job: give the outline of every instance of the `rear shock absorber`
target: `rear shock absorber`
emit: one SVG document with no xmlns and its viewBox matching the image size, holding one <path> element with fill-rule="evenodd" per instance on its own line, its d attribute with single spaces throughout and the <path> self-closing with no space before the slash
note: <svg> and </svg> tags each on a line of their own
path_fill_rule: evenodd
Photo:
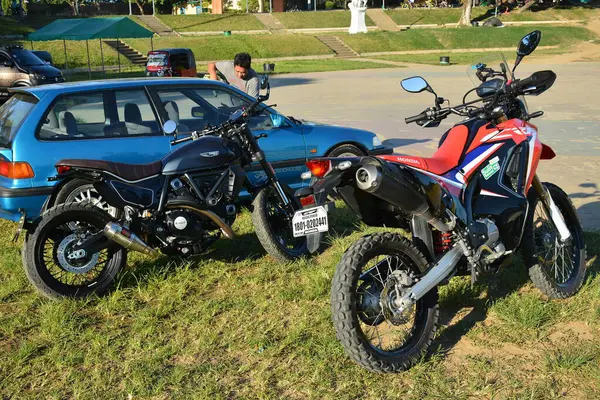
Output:
<svg viewBox="0 0 600 400">
<path fill-rule="evenodd" d="M 437 230 L 432 231 L 433 236 L 434 246 L 434 251 L 436 255 L 445 253 L 452 248 L 452 233 L 448 232 L 441 232 Z"/>
</svg>

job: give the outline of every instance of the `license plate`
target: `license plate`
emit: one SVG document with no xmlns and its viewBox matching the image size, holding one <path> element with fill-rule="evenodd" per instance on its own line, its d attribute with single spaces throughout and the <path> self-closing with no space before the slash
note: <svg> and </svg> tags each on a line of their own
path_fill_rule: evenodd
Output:
<svg viewBox="0 0 600 400">
<path fill-rule="evenodd" d="M 328 232 L 328 221 L 327 212 L 324 207 L 320 206 L 318 207 L 312 208 L 295 212 L 293 219 L 293 237 L 300 237 L 319 232 Z"/>
</svg>

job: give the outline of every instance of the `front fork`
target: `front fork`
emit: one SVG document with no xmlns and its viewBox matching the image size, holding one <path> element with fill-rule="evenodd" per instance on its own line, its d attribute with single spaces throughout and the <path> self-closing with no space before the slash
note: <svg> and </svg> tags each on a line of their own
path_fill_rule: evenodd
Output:
<svg viewBox="0 0 600 400">
<path fill-rule="evenodd" d="M 541 199 L 545 211 L 549 219 L 553 223 L 559 234 L 560 239 L 563 243 L 571 237 L 571 234 L 567 226 L 563 216 L 551 196 L 547 188 L 543 186 L 543 185 L 536 173 L 533 180 L 532 185 Z M 535 213 L 535 210 L 530 211 Z"/>
</svg>

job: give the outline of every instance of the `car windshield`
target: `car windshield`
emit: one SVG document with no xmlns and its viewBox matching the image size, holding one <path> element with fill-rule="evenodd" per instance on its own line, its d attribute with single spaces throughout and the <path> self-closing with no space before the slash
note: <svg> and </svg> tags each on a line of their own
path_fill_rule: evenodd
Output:
<svg viewBox="0 0 600 400">
<path fill-rule="evenodd" d="M 167 64 L 168 58 L 166 53 L 150 53 L 148 57 L 147 65 L 150 66 L 159 67 L 166 66 Z"/>
<path fill-rule="evenodd" d="M 9 147 L 16 133 L 29 113 L 39 101 L 32 95 L 22 93 L 18 93 L 9 99 L 5 104 L 0 107 L 0 146 L 5 147 Z"/>
<path fill-rule="evenodd" d="M 20 49 L 14 49 L 11 51 L 11 55 L 19 66 L 24 67 L 44 65 L 46 64 L 32 52 L 30 50 Z"/>
</svg>

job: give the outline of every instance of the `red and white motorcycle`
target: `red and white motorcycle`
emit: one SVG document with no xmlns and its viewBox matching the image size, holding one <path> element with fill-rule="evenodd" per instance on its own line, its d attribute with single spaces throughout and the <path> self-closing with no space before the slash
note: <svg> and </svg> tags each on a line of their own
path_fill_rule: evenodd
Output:
<svg viewBox="0 0 600 400">
<path fill-rule="evenodd" d="M 541 71 L 521 80 L 512 79 L 504 62 L 498 72 L 481 63 L 474 68 L 481 83 L 475 90 L 480 99 L 452 107 L 440 107 L 444 102 L 421 76 L 402 80 L 403 89 L 412 93 L 428 91 L 436 96 L 435 106 L 405 120 L 425 126 L 438 126 L 441 120 L 452 114 L 467 117 L 446 133 L 438 150 L 431 158 L 392 155 L 376 157 L 315 159 L 306 163 L 316 180 L 313 186 L 299 190 L 296 194 L 305 208 L 295 213 L 294 235 L 309 237 L 309 245 L 317 246 L 320 234 L 328 229 L 326 204 L 328 196 L 334 192 L 366 223 L 373 226 L 400 227 L 412 231 L 412 241 L 392 231 L 367 235 L 349 247 L 337 266 L 331 293 L 333 319 L 338 336 L 350 357 L 370 371 L 393 372 L 408 368 L 428 350 L 438 326 L 438 303 L 437 288 L 456 274 L 469 274 L 474 282 L 481 273 L 496 272 L 501 265 L 508 264 L 516 251 L 522 250 L 533 283 L 545 294 L 554 298 L 564 298 L 575 294 L 583 282 L 586 267 L 583 231 L 575 209 L 567 195 L 556 185 L 541 182 L 536 173 L 539 161 L 551 159 L 556 155 L 552 149 L 541 142 L 536 126 L 527 122 L 543 112 L 529 113 L 521 95 L 540 95 L 551 87 L 557 76 L 551 71 Z M 523 38 L 519 45 L 515 67 L 540 44 L 541 32 L 534 31 Z"/>
</svg>

